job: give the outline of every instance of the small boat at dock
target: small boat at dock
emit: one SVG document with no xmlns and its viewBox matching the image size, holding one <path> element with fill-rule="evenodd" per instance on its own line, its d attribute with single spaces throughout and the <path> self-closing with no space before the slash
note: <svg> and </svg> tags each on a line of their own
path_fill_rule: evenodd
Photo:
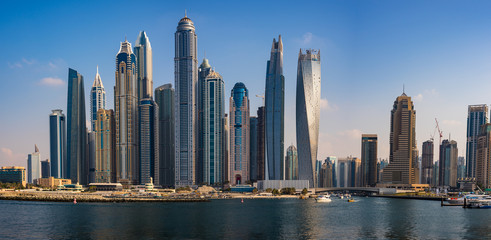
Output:
<svg viewBox="0 0 491 240">
<path fill-rule="evenodd" d="M 315 197 L 316 202 L 323 203 L 327 202 L 331 202 L 332 200 L 329 195 L 319 195 L 316 199 Z"/>
</svg>

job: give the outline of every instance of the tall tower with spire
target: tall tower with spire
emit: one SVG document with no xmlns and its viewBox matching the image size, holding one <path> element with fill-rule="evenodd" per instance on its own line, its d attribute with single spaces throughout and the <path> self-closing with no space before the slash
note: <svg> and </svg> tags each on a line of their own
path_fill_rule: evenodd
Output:
<svg viewBox="0 0 491 240">
<path fill-rule="evenodd" d="M 266 124 L 265 128 L 266 138 L 266 155 L 267 179 L 272 180 L 284 180 L 284 90 L 285 80 L 283 74 L 283 47 L 281 37 L 280 35 L 277 42 L 275 38 L 273 41 L 270 59 L 267 63 L 267 68 L 265 94 L 265 118 Z"/>
<path fill-rule="evenodd" d="M 146 98 L 152 98 L 153 92 L 153 65 L 152 50 L 151 45 L 149 39 L 144 31 L 141 31 L 139 34 L 134 47 L 134 52 L 137 58 L 138 80 L 138 99 L 140 100 Z"/>
<path fill-rule="evenodd" d="M 116 178 L 118 182 L 133 184 L 138 184 L 139 177 L 138 146 L 138 117 L 137 113 L 138 103 L 137 68 L 136 56 L 132 51 L 131 44 L 126 39 L 121 45 L 120 49 L 116 57 L 116 83 L 114 89 L 114 93 L 116 132 Z"/>
<path fill-rule="evenodd" d="M 92 86 L 90 99 L 91 111 L 91 121 L 92 131 L 96 130 L 95 129 L 95 123 L 97 119 L 97 111 L 100 109 L 105 109 L 106 101 L 106 93 L 103 86 L 101 78 L 98 71 L 98 67 L 97 65 L 97 70 L 95 78 Z"/>
<path fill-rule="evenodd" d="M 196 105 L 197 100 L 196 95 L 196 88 L 198 77 L 197 44 L 197 37 L 195 31 L 195 26 L 191 20 L 186 16 L 179 21 L 175 35 L 175 98 L 175 124 L 175 161 L 176 159 L 175 167 L 176 171 L 175 178 L 175 186 L 189 186 L 195 184 L 196 180 L 196 132 L 197 128 Z"/>
</svg>

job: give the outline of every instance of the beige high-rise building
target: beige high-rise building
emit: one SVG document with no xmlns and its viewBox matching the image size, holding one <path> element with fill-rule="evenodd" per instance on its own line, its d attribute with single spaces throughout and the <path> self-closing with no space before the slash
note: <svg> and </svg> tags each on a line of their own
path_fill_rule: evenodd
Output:
<svg viewBox="0 0 491 240">
<path fill-rule="evenodd" d="M 390 141 L 390 157 L 389 165 L 384 169 L 383 178 L 383 183 L 396 184 L 419 184 L 418 157 L 418 152 L 416 142 L 415 123 L 416 125 L 416 111 L 410 97 L 404 93 L 396 99 L 391 112 Z"/>
<path fill-rule="evenodd" d="M 95 183 L 107 183 L 116 182 L 115 155 L 115 121 L 114 114 L 113 110 L 98 109 L 97 114 L 97 118 L 95 122 L 95 150 L 96 154 L 95 161 Z"/>
<path fill-rule="evenodd" d="M 484 186 L 484 188 L 491 188 L 491 124 L 488 123 L 481 126 L 481 133 L 477 140 L 476 164 L 476 181 Z"/>
</svg>

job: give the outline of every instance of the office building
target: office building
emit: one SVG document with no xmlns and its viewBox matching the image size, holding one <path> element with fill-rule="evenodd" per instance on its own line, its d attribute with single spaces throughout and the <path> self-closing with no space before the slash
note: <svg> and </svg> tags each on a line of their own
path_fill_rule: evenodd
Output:
<svg viewBox="0 0 491 240">
<path fill-rule="evenodd" d="M 50 130 L 50 149 L 51 169 L 50 171 L 52 176 L 56 178 L 62 178 L 68 175 L 67 171 L 66 152 L 66 133 L 65 116 L 60 109 L 55 109 L 57 110 L 52 110 L 52 115 L 51 113 L 49 118 Z"/>
<path fill-rule="evenodd" d="M 265 180 L 266 173 L 265 150 L 265 108 L 266 107 L 262 106 L 258 108 L 257 113 L 257 150 L 256 154 L 257 160 L 256 158 L 257 172 L 257 180 Z"/>
<path fill-rule="evenodd" d="M 114 111 L 112 110 L 99 109 L 97 113 L 97 118 L 94 131 L 95 133 L 95 183 L 107 183 L 116 182 L 116 168 L 115 149 L 116 145 L 115 140 L 115 128 L 116 130 L 115 124 Z"/>
<path fill-rule="evenodd" d="M 257 172 L 258 174 L 257 165 L 257 147 L 258 149 L 257 142 L 258 139 L 257 134 L 257 124 L 258 122 L 257 117 L 250 117 L 250 155 L 250 180 L 253 182 L 257 181 Z"/>
<path fill-rule="evenodd" d="M 41 161 L 41 178 L 46 178 L 51 176 L 51 172 L 50 163 L 49 159 L 44 160 L 46 161 Z"/>
<path fill-rule="evenodd" d="M 298 58 L 297 77 L 296 100 L 296 128 L 299 174 L 299 180 L 309 180 L 310 187 L 316 186 L 315 177 L 315 161 L 317 161 L 320 111 L 321 81 L 321 76 L 320 51 L 308 49 L 303 53 L 301 49 Z"/>
<path fill-rule="evenodd" d="M 487 123 L 481 126 L 480 134 L 477 140 L 476 163 L 476 182 L 480 184 L 485 188 L 491 188 L 491 124 Z"/>
<path fill-rule="evenodd" d="M 18 183 L 25 187 L 26 185 L 26 172 L 24 167 L 14 166 L 10 166 L 12 167 L 1 167 L 0 170 L 0 182 L 3 183 Z"/>
<path fill-rule="evenodd" d="M 266 159 L 268 167 L 268 171 L 267 175 L 269 180 L 284 180 L 284 113 L 284 90 L 285 80 L 283 74 L 283 46 L 280 34 L 277 42 L 275 38 L 273 41 L 270 58 L 267 63 L 267 68 L 265 92 L 265 120 Z"/>
<path fill-rule="evenodd" d="M 159 114 L 158 118 L 159 124 L 159 169 L 159 177 L 160 181 L 159 185 L 163 187 L 170 187 L 174 186 L 175 182 L 175 118 L 174 111 L 175 93 L 172 84 L 165 84 L 155 89 L 155 100 L 159 108 Z"/>
<path fill-rule="evenodd" d="M 319 187 L 322 188 L 326 188 L 335 187 L 334 182 L 334 163 L 328 159 L 326 159 L 322 165 L 321 167 L 319 180 Z"/>
<path fill-rule="evenodd" d="M 298 158 L 297 149 L 294 145 L 290 145 L 287 149 L 285 160 L 285 180 L 298 180 Z"/>
<path fill-rule="evenodd" d="M 125 40 L 121 45 L 119 51 L 116 56 L 116 68 L 114 94 L 114 105 L 116 141 L 116 180 L 123 184 L 139 184 L 139 164 L 138 147 L 139 131 L 138 116 L 137 112 L 138 108 L 137 69 L 136 56 L 132 53 L 131 43 Z"/>
<path fill-rule="evenodd" d="M 134 51 L 135 56 L 136 54 L 137 76 L 137 86 L 138 100 L 140 100 L 153 97 L 153 63 L 152 50 L 151 45 L 149 39 L 144 31 L 141 31 L 138 36 L 135 44 Z"/>
<path fill-rule="evenodd" d="M 378 139 L 377 134 L 362 134 L 362 140 L 361 144 L 362 148 L 361 153 L 362 154 L 361 159 L 361 181 L 360 186 L 375 186 L 377 179 L 377 149 Z"/>
<path fill-rule="evenodd" d="M 68 175 L 66 177 L 71 179 L 73 183 L 78 183 L 82 185 L 88 185 L 88 173 L 89 167 L 88 158 L 86 153 L 87 137 L 86 118 L 84 80 L 83 76 L 76 71 L 70 68 L 68 75 L 68 82 L 67 127 L 67 169 Z"/>
<path fill-rule="evenodd" d="M 27 165 L 27 175 L 28 183 L 32 184 L 36 182 L 34 181 L 41 177 L 41 158 L 39 150 L 37 146 L 36 144 L 34 153 L 28 154 Z"/>
<path fill-rule="evenodd" d="M 246 87 L 243 83 L 240 82 L 235 84 L 235 85 L 231 92 L 230 103 L 230 157 L 229 180 L 232 185 L 247 183 L 249 180 L 249 167 L 250 161 L 249 142 L 250 144 L 249 136 L 250 132 L 249 127 L 249 123 L 250 117 L 248 91 Z"/>
<path fill-rule="evenodd" d="M 389 184 L 403 184 L 407 186 L 419 183 L 418 168 L 418 152 L 416 144 L 416 133 L 415 129 L 416 119 L 416 111 L 410 97 L 404 93 L 394 101 L 393 108 L 391 112 L 390 139 L 390 154 L 389 165 L 384 168 L 383 182 Z"/>
<path fill-rule="evenodd" d="M 465 157 L 461 156 L 458 157 L 457 173 L 457 177 L 458 179 L 467 177 L 466 176 L 466 165 Z"/>
<path fill-rule="evenodd" d="M 476 177 L 476 165 L 477 143 L 477 139 L 479 136 L 482 125 L 488 123 L 488 117 L 487 115 L 488 111 L 488 107 L 485 103 L 480 105 L 468 105 L 467 128 L 466 156 L 466 164 L 467 176 L 472 178 Z"/>
<path fill-rule="evenodd" d="M 429 140 L 424 142 L 423 141 L 422 152 L 422 179 L 421 183 L 424 184 L 428 184 L 432 185 L 433 184 L 432 180 L 433 176 L 433 163 L 434 149 L 434 145 L 433 140 Z"/>
<path fill-rule="evenodd" d="M 457 163 L 458 153 L 457 142 L 453 140 L 443 140 L 440 146 L 440 156 L 439 163 L 440 161 L 439 172 L 439 186 L 444 186 L 457 187 Z"/>
<path fill-rule="evenodd" d="M 98 71 L 98 67 L 97 65 L 97 70 L 95 78 L 92 86 L 91 93 L 90 103 L 91 109 L 91 130 L 94 131 L 95 129 L 95 122 L 97 119 L 97 111 L 100 109 L 105 109 L 106 107 L 106 93 L 100 76 Z"/>
<path fill-rule="evenodd" d="M 223 182 L 229 182 L 229 167 L 230 141 L 230 137 L 229 132 L 230 134 L 229 122 L 229 118 L 228 114 L 225 114 L 223 119 L 222 120 L 223 129 L 222 140 L 223 144 L 222 153 L 222 160 L 223 158 L 222 165 L 222 170 L 223 168 L 222 176 Z"/>
<path fill-rule="evenodd" d="M 175 149 L 176 158 L 175 167 L 175 186 L 190 186 L 196 184 L 196 132 L 196 86 L 198 78 L 197 43 L 197 37 L 195 31 L 195 26 L 191 20 L 186 16 L 179 21 L 175 35 L 175 98 L 175 115 L 175 122 L 179 124 L 175 124 Z"/>
<path fill-rule="evenodd" d="M 150 97 L 140 100 L 138 112 L 139 121 L 140 137 L 139 141 L 140 145 L 139 150 L 140 161 L 139 171 L 140 169 L 139 178 L 140 185 L 141 184 L 151 183 L 156 184 L 160 183 L 159 176 L 160 169 L 159 164 L 159 125 L 159 107 Z"/>
</svg>

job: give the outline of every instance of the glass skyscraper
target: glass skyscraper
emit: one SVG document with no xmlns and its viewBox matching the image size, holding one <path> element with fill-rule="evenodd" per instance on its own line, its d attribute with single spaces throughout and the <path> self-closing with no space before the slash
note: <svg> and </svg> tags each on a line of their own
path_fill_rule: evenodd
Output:
<svg viewBox="0 0 491 240">
<path fill-rule="evenodd" d="M 190 186 L 195 184 L 196 180 L 195 172 L 196 164 L 196 130 L 197 126 L 196 121 L 196 85 L 198 78 L 197 45 L 197 38 L 193 22 L 186 16 L 179 21 L 175 35 L 175 93 L 176 91 L 175 110 L 175 132 L 175 155 L 175 169 L 175 186 Z"/>
<path fill-rule="evenodd" d="M 138 104 L 137 69 L 136 56 L 132 53 L 131 43 L 125 40 L 121 45 L 120 49 L 116 57 L 116 81 L 114 93 L 116 132 L 116 175 L 117 181 L 126 184 L 138 184 L 139 178 L 138 136 L 138 117 L 137 112 Z"/>
<path fill-rule="evenodd" d="M 151 45 L 149 39 L 144 31 L 141 31 L 139 34 L 135 44 L 134 51 L 137 61 L 137 68 L 138 76 L 137 74 L 138 94 L 138 99 L 140 100 L 146 98 L 152 98 L 153 90 L 153 63 L 152 50 Z"/>
<path fill-rule="evenodd" d="M 423 142 L 422 149 L 422 175 L 421 179 L 422 179 L 421 183 L 424 184 L 428 184 L 433 185 L 433 168 L 434 148 L 434 144 L 433 140 L 430 140 Z"/>
<path fill-rule="evenodd" d="M 165 84 L 155 89 L 155 100 L 159 108 L 159 114 L 158 118 L 159 122 L 159 169 L 160 167 L 159 173 L 160 185 L 164 187 L 169 187 L 174 186 L 175 182 L 175 125 L 174 108 L 175 94 L 171 84 Z"/>
<path fill-rule="evenodd" d="M 67 140 L 67 167 L 69 175 L 66 177 L 71 179 L 73 183 L 79 183 L 82 185 L 88 185 L 88 175 L 89 165 L 86 153 L 87 139 L 86 116 L 85 102 L 84 85 L 84 81 L 83 76 L 76 71 L 70 68 L 68 75 L 68 90 L 67 121 L 67 131 L 68 135 Z"/>
<path fill-rule="evenodd" d="M 60 109 L 55 109 L 57 110 L 52 110 L 52 115 L 51 113 L 49 118 L 50 132 L 50 145 L 51 175 L 55 178 L 67 178 L 68 172 L 67 174 L 66 149 L 66 133 L 65 116 Z"/>
<path fill-rule="evenodd" d="M 34 153 L 28 154 L 27 164 L 28 168 L 27 175 L 28 183 L 34 183 L 34 179 L 35 180 L 41 177 L 41 158 L 39 150 L 36 144 Z"/>
<path fill-rule="evenodd" d="M 298 155 L 297 148 L 293 145 L 292 145 L 287 148 L 287 151 L 285 161 L 285 180 L 298 180 Z"/>
<path fill-rule="evenodd" d="M 377 148 L 378 138 L 376 134 L 362 134 L 362 140 L 361 147 L 362 145 L 361 156 L 361 177 L 360 186 L 365 187 L 372 187 L 376 185 L 377 179 Z"/>
<path fill-rule="evenodd" d="M 321 83 L 321 76 L 320 51 L 308 49 L 304 53 L 300 50 L 298 60 L 297 77 L 296 100 L 296 125 L 299 173 L 299 180 L 309 180 L 310 187 L 316 187 L 315 166 L 317 159 L 320 111 Z"/>
<path fill-rule="evenodd" d="M 97 118 L 94 131 L 95 133 L 95 183 L 108 183 L 116 181 L 115 163 L 115 126 L 114 111 L 112 110 L 99 109 L 97 113 Z"/>
<path fill-rule="evenodd" d="M 139 141 L 140 145 L 139 149 L 140 163 L 140 178 L 139 180 L 140 184 L 153 183 L 159 185 L 160 180 L 159 179 L 159 139 L 158 119 L 159 107 L 151 98 L 141 99 L 138 112 L 140 127 Z M 153 182 L 151 180 L 153 177 Z"/>
<path fill-rule="evenodd" d="M 91 130 L 94 131 L 95 129 L 95 122 L 97 119 L 97 111 L 100 109 L 105 109 L 106 107 L 106 93 L 103 86 L 101 78 L 98 71 L 98 66 L 97 68 L 97 72 L 92 86 L 91 93 L 90 103 L 91 109 Z"/>
<path fill-rule="evenodd" d="M 242 82 L 237 82 L 231 92 L 230 103 L 230 149 L 229 180 L 232 185 L 246 183 L 249 179 L 249 164 L 250 157 L 249 146 L 250 142 L 249 137 L 250 132 L 249 127 L 250 116 L 249 109 L 249 105 L 248 90 Z"/>
<path fill-rule="evenodd" d="M 457 165 L 458 153 L 457 142 L 453 140 L 443 140 L 440 146 L 440 155 L 439 182 L 439 186 L 444 186 L 457 187 Z"/>
<path fill-rule="evenodd" d="M 488 110 L 488 107 L 485 103 L 480 105 L 468 105 L 467 130 L 466 155 L 466 161 L 467 177 L 476 177 L 476 164 L 477 144 L 477 140 L 479 136 L 482 125 L 488 123 L 488 118 L 487 114 Z"/>
<path fill-rule="evenodd" d="M 253 181 L 257 181 L 257 174 L 258 172 L 257 167 L 257 162 L 258 146 L 257 142 L 258 138 L 258 134 L 257 127 L 258 121 L 257 117 L 250 117 L 250 145 L 249 143 L 250 149 L 250 180 Z"/>
<path fill-rule="evenodd" d="M 285 80 L 283 74 L 283 47 L 281 38 L 281 34 L 277 42 L 275 38 L 273 41 L 270 59 L 267 63 L 267 68 L 265 94 L 265 121 L 266 147 L 267 175 L 267 179 L 272 180 L 284 180 L 284 94 L 284 90 Z"/>
</svg>

